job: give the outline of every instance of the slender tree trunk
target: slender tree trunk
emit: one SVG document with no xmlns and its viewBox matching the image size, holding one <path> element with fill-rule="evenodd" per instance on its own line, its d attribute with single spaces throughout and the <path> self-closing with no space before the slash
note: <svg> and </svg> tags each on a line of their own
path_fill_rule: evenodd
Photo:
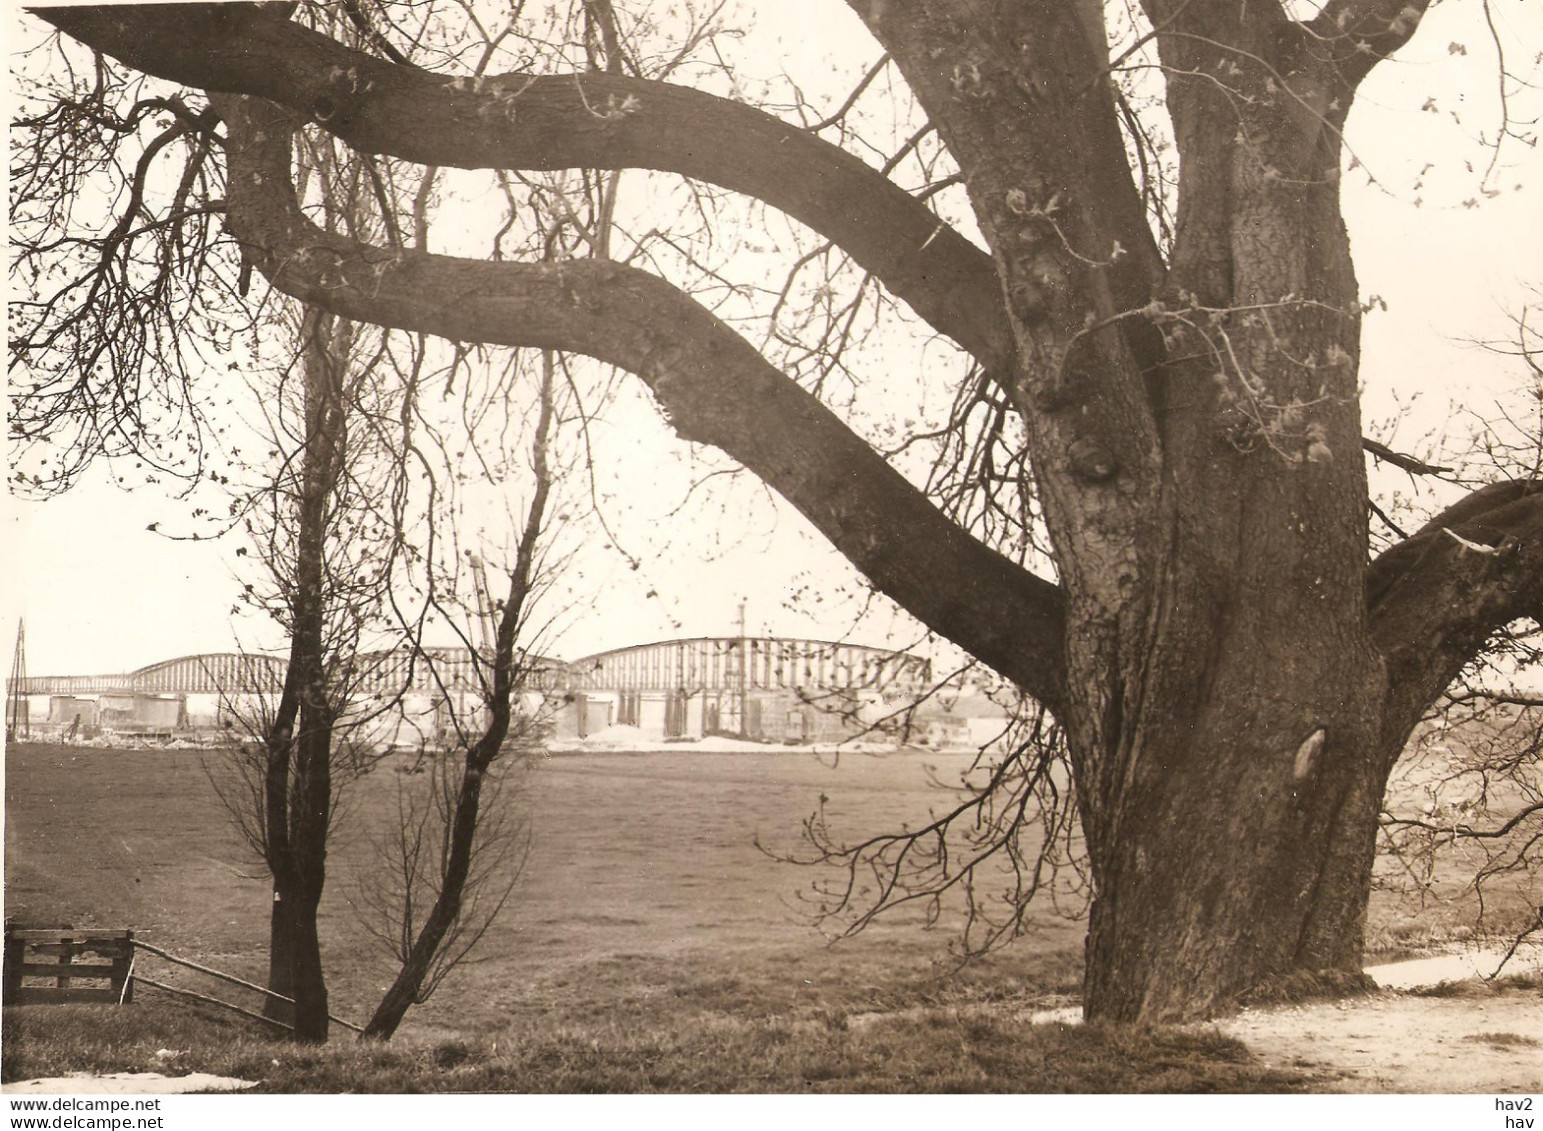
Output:
<svg viewBox="0 0 1543 1131">
<path fill-rule="evenodd" d="M 327 996 L 315 919 L 325 881 L 325 856 L 331 806 L 330 757 L 332 731 L 331 710 L 308 703 L 299 709 L 300 728 L 295 740 L 285 742 L 289 756 L 270 759 L 268 787 L 286 798 L 281 806 L 269 803 L 268 861 L 273 880 L 274 899 L 270 910 L 269 989 L 294 999 L 294 1006 L 268 999 L 264 1014 L 294 1026 L 296 1039 L 321 1043 L 328 1037 Z M 296 666 L 295 651 L 292 647 L 291 666 Z M 304 671 L 303 661 L 295 670 Z"/>
<path fill-rule="evenodd" d="M 551 351 L 543 353 L 540 404 L 531 454 L 536 489 L 527 513 L 507 593 L 498 616 L 491 688 L 487 698 L 490 715 L 488 729 L 468 751 L 448 832 L 449 845 L 437 898 L 403 961 L 402 968 L 361 1035 L 366 1038 L 391 1039 L 411 1005 L 416 1004 L 447 937 L 459 918 L 475 852 L 484 781 L 510 731 L 515 696 L 522 687 L 516 671 L 515 647 L 535 575 L 540 539 L 554 478 L 548 461 L 549 435 L 553 425 L 555 366 Z"/>
<path fill-rule="evenodd" d="M 292 641 L 290 664 L 274 717 L 268 729 L 263 804 L 265 860 L 272 878 L 273 893 L 270 908 L 269 967 L 268 989 L 293 999 L 295 995 L 294 967 L 297 894 L 290 833 L 289 797 L 294 725 L 299 715 L 298 674 Z M 293 1024 L 294 1006 L 270 998 L 265 1001 L 265 1015 L 288 1024 Z"/>
<path fill-rule="evenodd" d="M 268 859 L 276 896 L 270 919 L 270 989 L 295 999 L 293 1010 L 273 1002 L 280 1012 L 292 1013 L 296 1039 L 322 1043 L 328 1036 L 327 996 L 315 919 L 325 881 L 326 846 L 332 811 L 331 761 L 335 719 L 325 672 L 327 599 L 325 553 L 330 531 L 333 500 L 343 465 L 346 421 L 339 370 L 348 355 L 346 329 L 334 334 L 335 318 L 308 309 L 302 321 L 305 435 L 296 501 L 294 559 L 289 568 L 290 650 L 286 680 L 269 739 L 269 755 L 265 785 Z"/>
<path fill-rule="evenodd" d="M 302 730 L 297 744 L 296 803 L 292 818 L 292 839 L 297 880 L 292 909 L 292 972 L 295 990 L 295 1038 L 302 1041 L 323 1042 L 328 1038 L 327 996 L 316 918 L 325 883 L 326 850 L 331 818 L 331 764 L 333 733 L 333 714 L 327 703 L 310 702 L 302 713 Z"/>
<path fill-rule="evenodd" d="M 316 1043 L 326 1042 L 329 1031 L 328 991 L 325 982 L 318 930 L 317 915 L 321 892 L 319 885 L 314 894 L 304 899 L 295 918 L 293 975 L 295 980 L 294 1035 L 297 1040 Z"/>
</svg>

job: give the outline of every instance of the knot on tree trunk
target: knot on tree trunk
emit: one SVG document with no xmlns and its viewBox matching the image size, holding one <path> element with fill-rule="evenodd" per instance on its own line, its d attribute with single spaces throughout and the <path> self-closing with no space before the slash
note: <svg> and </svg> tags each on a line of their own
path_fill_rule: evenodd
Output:
<svg viewBox="0 0 1543 1131">
<path fill-rule="evenodd" d="M 1081 437 L 1070 444 L 1068 456 L 1072 471 L 1081 479 L 1091 482 L 1104 482 L 1114 477 L 1119 469 L 1118 458 L 1100 441 L 1091 437 Z"/>
</svg>

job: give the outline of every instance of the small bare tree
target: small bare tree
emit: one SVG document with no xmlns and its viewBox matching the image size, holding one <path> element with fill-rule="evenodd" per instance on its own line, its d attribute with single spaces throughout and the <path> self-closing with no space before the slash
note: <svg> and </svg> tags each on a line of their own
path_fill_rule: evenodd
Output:
<svg viewBox="0 0 1543 1131">
<path fill-rule="evenodd" d="M 358 360 L 352 327 L 309 309 L 299 319 L 298 396 L 281 386 L 267 413 L 274 442 L 283 457 L 272 479 L 248 500 L 247 527 L 267 578 L 262 590 L 248 586 L 250 600 L 264 606 L 289 637 L 287 663 L 276 695 L 231 699 L 226 707 L 247 737 L 209 770 L 217 792 L 242 834 L 273 876 L 269 950 L 269 988 L 296 1001 L 293 1010 L 270 1000 L 269 1014 L 293 1024 L 297 1038 L 320 1041 L 327 1037 L 327 998 L 316 919 L 325 880 L 327 843 L 338 811 L 339 784 L 367 770 L 371 756 L 357 732 L 372 712 L 359 706 L 366 667 L 361 661 L 363 645 L 381 607 L 389 545 L 363 535 L 378 486 L 370 477 L 371 445 L 350 433 L 374 366 Z M 297 400 L 296 421 L 284 407 Z"/>
<path fill-rule="evenodd" d="M 1382 822 L 1382 849 L 1394 865 L 1379 876 L 1379 885 L 1405 903 L 1447 905 L 1453 918 L 1436 930 L 1503 940 L 1512 953 L 1528 938 L 1543 932 L 1543 696 L 1515 689 L 1469 687 L 1454 689 L 1447 703 L 1421 730 L 1402 766 Z"/>
<path fill-rule="evenodd" d="M 287 327 L 294 355 L 271 382 L 256 377 L 253 396 L 275 463 L 238 506 L 263 577 L 245 596 L 280 625 L 289 642 L 282 686 L 253 710 L 232 712 L 248 737 L 213 776 L 223 802 L 272 877 L 268 988 L 294 1000 L 293 1009 L 270 998 L 268 1015 L 292 1024 L 298 1040 L 324 1041 L 328 1033 L 327 994 L 316 919 L 326 879 L 327 849 L 345 784 L 368 770 L 375 754 L 369 724 L 395 707 L 399 694 L 372 698 L 366 690 L 375 674 L 368 645 L 380 636 L 396 559 L 405 551 L 399 514 L 383 501 L 392 498 L 409 468 L 388 426 L 397 403 L 388 372 L 421 362 L 421 340 L 363 327 L 309 306 L 271 317 Z M 311 202 L 328 230 L 391 232 L 391 201 L 401 186 L 372 162 L 349 157 L 323 135 L 300 147 L 301 196 Z"/>
<path fill-rule="evenodd" d="M 538 742 L 544 720 L 523 701 L 540 661 L 519 646 L 540 581 L 543 536 L 555 479 L 549 449 L 556 420 L 554 393 L 556 367 L 552 353 L 544 350 L 531 456 L 534 489 L 508 575 L 506 596 L 491 612 L 494 624 L 492 655 L 474 666 L 481 686 L 480 734 L 473 735 L 463 719 L 455 719 L 456 744 L 442 757 L 431 759 L 427 788 L 417 797 L 399 792 L 398 823 L 390 843 L 391 882 L 369 899 L 377 913 L 374 932 L 400 962 L 400 970 L 365 1029 L 364 1037 L 390 1039 L 411 1006 L 426 1001 L 451 970 L 464 961 L 502 910 L 523 868 L 528 842 L 526 823 L 509 807 L 508 786 Z"/>
</svg>

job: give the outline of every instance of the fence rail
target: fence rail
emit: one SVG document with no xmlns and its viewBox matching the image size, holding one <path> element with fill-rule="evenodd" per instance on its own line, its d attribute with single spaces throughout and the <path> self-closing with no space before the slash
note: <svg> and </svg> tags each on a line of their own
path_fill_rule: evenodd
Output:
<svg viewBox="0 0 1543 1131">
<path fill-rule="evenodd" d="M 6 927 L 4 949 L 3 1000 L 6 1005 L 61 1003 L 131 1003 L 136 982 L 179 996 L 222 1007 L 251 1018 L 291 1030 L 292 1026 L 238 1005 L 146 977 L 134 971 L 135 951 L 143 951 L 163 960 L 293 1006 L 295 1000 L 254 983 L 176 955 L 134 937 L 130 930 Z M 328 1013 L 329 1020 L 356 1033 L 363 1033 L 363 1027 Z M 78 981 L 107 981 L 107 986 L 76 987 Z M 24 985 L 24 980 L 49 979 L 53 985 Z M 87 954 L 109 959 L 105 962 L 79 962 Z M 35 961 L 51 955 L 55 961 Z"/>
<path fill-rule="evenodd" d="M 294 999 L 253 983 L 172 954 L 156 946 L 137 940 L 134 945 L 138 949 L 146 951 L 172 963 L 261 994 L 271 999 L 294 1005 Z M 363 1032 L 362 1027 L 328 1013 L 329 1020 L 355 1032 Z M 150 983 L 149 979 L 138 978 L 148 984 L 154 984 L 163 989 L 169 988 L 156 983 Z M 203 999 L 215 1001 L 219 1004 L 227 1004 L 214 999 Z M 238 1007 L 232 1007 L 243 1013 Z"/>
</svg>

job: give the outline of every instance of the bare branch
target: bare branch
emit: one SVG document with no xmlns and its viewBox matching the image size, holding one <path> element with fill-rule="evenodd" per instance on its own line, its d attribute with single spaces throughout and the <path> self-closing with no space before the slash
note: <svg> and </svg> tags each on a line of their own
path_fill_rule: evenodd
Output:
<svg viewBox="0 0 1543 1131">
<path fill-rule="evenodd" d="M 275 107 L 218 96 L 215 103 L 232 127 L 230 219 L 247 256 L 280 290 L 349 318 L 467 341 L 567 350 L 587 354 L 635 373 L 647 383 L 681 437 L 719 447 L 777 489 L 888 595 L 923 621 L 1052 705 L 1061 699 L 1061 598 L 1057 589 L 980 544 L 950 521 L 820 402 L 766 363 L 746 341 L 687 296 L 655 276 L 611 262 L 495 263 L 372 247 L 319 229 L 301 212 L 289 186 L 289 115 Z M 969 577 L 969 593 L 944 582 Z M 748 398 L 758 407 L 750 418 L 742 410 Z"/>
<path fill-rule="evenodd" d="M 1378 459 L 1415 475 L 1440 476 L 1454 474 L 1454 469 L 1446 467 L 1429 464 L 1413 456 L 1398 452 L 1377 441 L 1363 437 L 1362 442 L 1363 449 Z"/>
<path fill-rule="evenodd" d="M 515 75 L 451 78 L 382 61 L 276 16 L 259 5 L 192 5 L 35 9 L 39 15 L 84 43 L 148 72 L 187 85 L 272 99 L 319 124 L 362 153 L 388 154 L 430 166 L 515 169 L 642 168 L 680 173 L 764 200 L 840 244 L 922 316 L 992 368 L 1001 368 L 1013 349 L 992 260 L 896 185 L 844 150 L 754 108 L 683 87 L 600 72 L 569 76 Z"/>
</svg>

